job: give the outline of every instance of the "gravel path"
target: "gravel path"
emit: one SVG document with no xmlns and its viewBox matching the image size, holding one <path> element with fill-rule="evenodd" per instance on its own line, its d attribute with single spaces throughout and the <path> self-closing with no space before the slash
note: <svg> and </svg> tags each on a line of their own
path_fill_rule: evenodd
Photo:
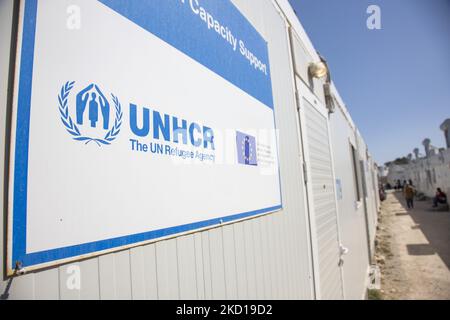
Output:
<svg viewBox="0 0 450 320">
<path fill-rule="evenodd" d="M 377 263 L 381 268 L 382 277 L 381 286 L 381 294 L 383 299 L 450 299 L 450 211 L 432 210 L 430 201 L 415 202 L 415 209 L 407 210 L 405 202 L 401 193 L 387 193 L 387 199 L 383 202 L 377 236 L 377 250 L 376 257 Z"/>
</svg>

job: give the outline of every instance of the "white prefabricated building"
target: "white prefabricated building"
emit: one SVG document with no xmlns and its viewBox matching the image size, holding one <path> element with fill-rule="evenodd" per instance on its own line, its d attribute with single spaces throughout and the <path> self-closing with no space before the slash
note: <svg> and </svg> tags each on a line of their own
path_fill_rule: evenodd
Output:
<svg viewBox="0 0 450 320">
<path fill-rule="evenodd" d="M 155 1 L 89 0 L 0 0 L 0 157 L 3 218 L 0 230 L 1 273 L 0 290 L 3 299 L 364 299 L 366 295 L 379 207 L 377 167 L 330 77 L 314 77 L 311 67 L 324 65 L 287 0 L 230 1 L 174 0 L 155 7 Z M 202 153 L 184 152 L 211 164 L 183 165 L 145 154 L 151 152 L 182 156 L 178 148 L 183 142 L 193 148 L 202 148 Z M 233 128 L 231 165 L 216 165 L 221 146 L 218 131 Z M 77 95 L 77 120 L 70 106 L 75 103 L 70 91 L 84 80 L 86 88 Z M 168 146 L 140 143 L 152 133 L 154 138 L 166 139 Z M 277 170 L 260 171 L 263 162 L 275 166 Z M 266 141 L 248 128 L 266 132 Z M 95 132 L 108 129 L 106 136 L 94 137 Z M 83 112 L 87 107 L 90 121 L 83 122 Z M 118 95 L 103 94 L 105 86 Z M 213 185 L 206 192 L 201 189 L 206 183 Z M 117 167 L 115 163 L 127 163 L 129 167 Z M 165 130 L 169 121 L 175 131 Z M 140 138 L 125 139 L 126 133 Z M 141 209 L 145 216 L 133 215 Z M 149 122 L 157 129 L 149 131 Z"/>
</svg>

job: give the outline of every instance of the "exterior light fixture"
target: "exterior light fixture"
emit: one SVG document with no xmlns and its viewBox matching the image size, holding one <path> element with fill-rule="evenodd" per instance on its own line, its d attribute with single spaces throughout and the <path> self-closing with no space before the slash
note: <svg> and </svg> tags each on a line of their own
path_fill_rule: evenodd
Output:
<svg viewBox="0 0 450 320">
<path fill-rule="evenodd" d="M 326 63 L 325 63 L 321 61 L 319 62 L 311 63 L 309 66 L 309 73 L 311 77 L 316 78 L 322 78 L 328 75 L 328 69 Z"/>
</svg>

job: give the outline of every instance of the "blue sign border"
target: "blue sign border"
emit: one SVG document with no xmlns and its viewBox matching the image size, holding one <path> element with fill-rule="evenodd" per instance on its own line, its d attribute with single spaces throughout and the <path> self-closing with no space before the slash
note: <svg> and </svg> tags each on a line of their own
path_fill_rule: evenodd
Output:
<svg viewBox="0 0 450 320">
<path fill-rule="evenodd" d="M 208 29 L 199 17 L 193 13 L 188 0 L 183 3 L 179 0 L 160 1 L 150 0 L 129 1 L 125 0 L 97 0 L 112 10 L 141 28 L 151 33 L 225 79 L 261 102 L 266 106 L 273 109 L 273 100 L 270 67 L 267 42 L 240 12 L 230 0 L 194 0 L 214 18 L 221 22 L 226 21 L 226 26 L 235 37 L 237 46 L 236 51 L 213 29 Z M 240 40 L 244 44 L 245 48 L 266 66 L 267 74 L 254 67 L 240 51 Z M 148 12 L 152 12 L 152 18 L 148 19 Z"/>
<path fill-rule="evenodd" d="M 17 116 L 14 167 L 13 211 L 12 224 L 12 251 L 11 270 L 16 269 L 16 262 L 20 262 L 22 267 L 28 267 L 60 260 L 68 259 L 92 253 L 100 252 L 140 243 L 181 233 L 218 225 L 282 209 L 281 184 L 280 180 L 280 205 L 233 215 L 162 229 L 104 240 L 32 253 L 26 253 L 27 200 L 29 138 L 32 82 L 34 59 L 37 11 L 38 0 L 25 0 L 22 38 L 21 60 L 19 77 Z"/>
</svg>

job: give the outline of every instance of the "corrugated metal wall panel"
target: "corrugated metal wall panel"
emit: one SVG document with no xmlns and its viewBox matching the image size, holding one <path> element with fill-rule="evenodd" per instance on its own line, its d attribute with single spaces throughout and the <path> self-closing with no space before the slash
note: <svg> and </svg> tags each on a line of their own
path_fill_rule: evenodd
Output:
<svg viewBox="0 0 450 320">
<path fill-rule="evenodd" d="M 197 272 L 195 250 L 195 244 L 193 235 L 189 235 L 187 236 L 181 237 L 176 240 L 177 244 L 178 271 L 179 281 L 180 299 L 187 300 L 191 300 L 198 299 L 197 284 Z"/>
<path fill-rule="evenodd" d="M 264 267 L 262 254 L 261 231 L 259 226 L 260 222 L 261 224 L 260 219 L 254 220 L 251 220 L 251 223 L 253 231 L 253 238 L 255 263 L 256 287 L 256 299 L 264 299 L 265 297 L 264 293 L 265 293 L 264 271 Z"/>
<path fill-rule="evenodd" d="M 14 278 L 11 279 L 2 283 L 2 295 L 6 295 L 4 299 L 8 299 L 15 300 L 24 299 L 28 300 L 35 299 L 35 274 L 29 274 Z M 9 286 L 9 290 L 6 290 L 8 287 Z"/>
<path fill-rule="evenodd" d="M 276 257 L 273 256 L 273 254 L 276 250 L 274 234 L 273 221 L 273 216 L 268 216 L 265 220 L 265 232 L 267 243 L 266 242 L 268 256 L 267 258 L 269 266 L 268 265 L 269 273 L 271 276 L 271 293 L 268 297 L 276 299 L 279 295 L 279 283 L 277 280 L 279 272 L 277 270 Z"/>
<path fill-rule="evenodd" d="M 264 25 L 265 37 L 269 40 L 269 55 L 274 62 L 272 69 L 271 68 L 276 109 L 276 124 L 279 130 L 279 144 L 281 183 L 284 211 L 272 217 L 279 223 L 278 235 L 280 242 L 276 250 L 277 254 L 281 248 L 282 257 L 279 261 L 281 266 L 278 270 L 283 270 L 277 275 L 283 285 L 280 289 L 281 297 L 293 299 L 298 298 L 309 299 L 313 298 L 312 265 L 310 255 L 311 245 L 309 237 L 306 207 L 305 189 L 302 166 L 302 157 L 298 134 L 298 126 L 296 118 L 296 104 L 294 88 L 293 68 L 290 57 L 288 33 L 284 22 L 267 0 L 260 4 L 262 11 L 266 20 Z M 284 32 L 285 36 L 280 36 Z"/>
<path fill-rule="evenodd" d="M 212 295 L 212 299 L 226 299 L 227 297 L 225 275 L 224 256 L 222 228 L 217 228 L 209 231 L 209 247 L 211 267 L 211 275 Z"/>
<path fill-rule="evenodd" d="M 237 282 L 236 258 L 235 243 L 235 237 L 234 232 L 233 225 L 228 225 L 223 228 L 223 235 L 224 257 L 225 272 L 226 288 L 226 296 L 234 299 L 238 297 L 237 288 L 238 287 Z"/>
<path fill-rule="evenodd" d="M 99 275 L 100 299 L 105 300 L 109 300 L 116 299 L 115 277 L 114 272 L 114 254 L 110 254 L 99 257 L 99 264 L 98 269 Z M 83 277 L 83 275 L 80 276 Z"/>
<path fill-rule="evenodd" d="M 304 108 L 306 132 L 306 137 L 309 159 L 308 157 L 309 169 L 311 172 L 312 198 L 312 205 L 314 209 L 314 214 L 318 249 L 320 280 L 321 298 L 326 299 L 338 299 L 343 298 L 341 271 L 338 264 L 340 256 L 337 213 L 332 161 L 329 139 L 328 124 L 327 118 L 321 114 L 306 100 L 304 100 Z"/>
<path fill-rule="evenodd" d="M 270 254 L 268 242 L 269 235 L 267 231 L 267 216 L 260 220 L 259 229 L 260 227 L 260 233 L 261 239 L 260 239 L 262 251 L 263 270 L 264 276 L 264 297 L 267 299 L 271 299 L 273 290 L 272 287 L 272 273 L 270 267 Z"/>
<path fill-rule="evenodd" d="M 131 299 L 132 297 L 131 290 L 132 292 L 131 283 L 131 271 L 130 250 L 126 250 L 118 253 L 114 255 L 114 271 L 115 281 L 116 299 L 123 300 Z"/>
<path fill-rule="evenodd" d="M 77 285 L 76 281 L 79 281 L 73 277 L 76 277 L 76 273 L 81 273 L 81 268 L 79 263 L 75 263 L 70 266 L 61 266 L 59 269 L 59 298 L 63 300 L 76 300 L 80 299 L 80 290 L 72 290 L 73 286 Z M 81 282 L 77 282 L 79 283 L 81 289 Z M 67 283 L 70 282 L 70 285 Z"/>
<path fill-rule="evenodd" d="M 158 297 L 157 267 L 156 258 L 156 245 L 153 244 L 143 247 L 144 263 L 144 272 L 145 294 L 145 299 L 157 299 Z"/>
<path fill-rule="evenodd" d="M 211 271 L 212 273 L 211 267 L 209 234 L 208 232 L 204 232 L 201 234 L 202 240 L 202 247 L 203 267 L 204 287 L 204 291 L 205 299 L 209 299 L 208 300 L 212 299 L 212 290 Z"/>
<path fill-rule="evenodd" d="M 197 295 L 198 299 L 202 300 L 205 299 L 205 286 L 204 267 L 203 256 L 202 235 L 198 233 L 194 235 L 195 256 L 196 266 L 196 274 L 197 286 L 196 284 L 197 291 Z"/>
<path fill-rule="evenodd" d="M 272 216 L 272 222 L 273 228 L 271 229 L 273 233 L 273 251 L 272 249 L 273 255 L 273 260 L 275 267 L 276 283 L 275 281 L 276 287 L 274 293 L 274 298 L 278 299 L 282 299 L 284 295 L 285 280 L 287 276 L 285 272 L 284 273 L 285 266 L 283 262 L 285 251 L 281 244 L 281 240 L 282 236 L 280 235 L 281 229 L 280 225 L 281 219 L 278 218 L 277 215 Z"/>
<path fill-rule="evenodd" d="M 252 221 L 247 221 L 243 223 L 245 244 L 246 260 L 247 287 L 248 289 L 248 297 L 257 298 L 257 286 L 256 273 L 255 252 L 254 247 L 253 234 Z"/>
<path fill-rule="evenodd" d="M 263 281 L 261 286 L 255 284 L 256 294 L 252 297 L 260 297 L 269 292 L 266 287 L 270 286 L 271 297 L 275 297 L 276 291 L 280 292 L 280 298 L 312 298 L 311 261 L 309 257 L 309 242 L 307 230 L 303 181 L 300 158 L 295 157 L 300 154 L 297 133 L 297 124 L 293 116 L 295 112 L 295 95 L 293 89 L 293 72 L 289 55 L 289 47 L 286 29 L 286 25 L 274 8 L 271 1 L 259 1 L 257 11 L 251 2 L 240 0 L 235 0 L 234 2 L 242 12 L 266 38 L 269 44 L 269 54 L 271 58 L 271 69 L 274 94 L 276 121 L 277 128 L 281 128 L 279 143 L 280 165 L 283 202 L 284 210 L 271 216 L 272 220 L 260 217 L 261 228 L 247 228 L 253 231 L 253 239 L 262 239 L 258 234 L 266 238 L 271 236 L 264 234 L 264 223 L 269 223 L 277 238 L 273 244 L 276 244 L 275 251 L 268 251 L 273 260 L 275 256 L 278 267 L 273 269 L 266 262 L 264 248 L 258 243 L 246 244 L 246 248 L 253 248 L 253 258 L 247 259 L 248 263 L 255 263 L 254 267 L 247 266 L 247 271 L 256 268 L 254 277 Z M 249 280 L 249 294 L 251 294 L 253 280 Z M 263 255 L 261 260 L 258 256 L 258 251 Z M 278 274 L 273 274 L 272 270 L 279 270 Z M 279 37 L 283 32 L 286 37 Z M 262 266 L 257 265 L 259 260 Z M 270 276 L 264 274 L 268 272 Z"/>
<path fill-rule="evenodd" d="M 130 251 L 126 250 L 114 254 L 110 254 L 99 257 L 99 271 L 98 269 L 100 288 L 100 299 L 106 300 L 115 299 L 132 299 L 131 289 L 131 270 Z M 82 282 L 84 274 L 81 273 Z"/>
<path fill-rule="evenodd" d="M 180 298 L 178 282 L 178 267 L 176 243 L 176 239 L 169 240 L 156 243 L 156 263 L 157 267 L 156 271 L 157 275 L 158 299 L 164 300 L 173 299 L 178 299 Z"/>
<path fill-rule="evenodd" d="M 146 298 L 145 290 L 145 276 L 144 253 L 144 247 L 138 247 L 130 250 L 131 278 L 132 298 L 141 300 Z"/>
<path fill-rule="evenodd" d="M 100 285 L 99 264 L 99 260 L 97 257 L 96 259 L 92 259 L 80 262 L 80 272 L 81 276 L 80 299 L 93 300 L 100 299 Z M 60 283 L 60 286 L 66 286 L 66 283 Z"/>
<path fill-rule="evenodd" d="M 237 299 L 249 299 L 250 297 L 248 293 L 248 285 L 247 281 L 248 277 L 247 272 L 246 257 L 247 259 L 245 241 L 244 227 L 243 223 L 233 224 L 234 232 L 234 244 L 236 252 L 236 268 L 237 290 Z"/>
<path fill-rule="evenodd" d="M 59 270 L 56 268 L 48 270 L 35 274 L 34 282 L 35 282 L 34 286 L 35 290 L 35 299 L 40 300 L 50 300 L 59 299 Z"/>
</svg>

